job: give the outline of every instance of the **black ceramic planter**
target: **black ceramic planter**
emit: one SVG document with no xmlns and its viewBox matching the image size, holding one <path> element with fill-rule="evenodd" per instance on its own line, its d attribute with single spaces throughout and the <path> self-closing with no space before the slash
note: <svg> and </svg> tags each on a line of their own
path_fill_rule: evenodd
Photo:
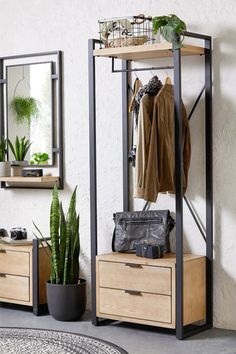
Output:
<svg viewBox="0 0 236 354">
<path fill-rule="evenodd" d="M 80 283 L 78 284 L 65 285 L 51 284 L 49 280 L 47 283 L 47 295 L 48 307 L 50 315 L 55 319 L 59 321 L 71 321 L 78 320 L 84 314 L 86 306 L 86 280 L 80 278 Z"/>
</svg>

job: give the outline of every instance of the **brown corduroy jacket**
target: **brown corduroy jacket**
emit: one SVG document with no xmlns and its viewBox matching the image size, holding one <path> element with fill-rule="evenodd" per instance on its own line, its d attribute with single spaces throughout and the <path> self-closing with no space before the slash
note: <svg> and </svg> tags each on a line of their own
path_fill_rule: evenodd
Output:
<svg viewBox="0 0 236 354">
<path fill-rule="evenodd" d="M 140 103 L 139 119 L 138 126 L 138 136 L 136 158 L 135 180 L 134 197 L 138 198 L 142 198 L 147 201 L 156 202 L 157 197 L 159 192 L 166 192 L 175 193 L 175 174 L 174 123 L 174 92 L 173 85 L 166 83 L 155 97 L 144 95 Z M 190 164 L 191 150 L 189 123 L 187 118 L 186 109 L 182 103 L 182 130 L 183 152 L 183 190 L 186 191 L 188 180 L 188 172 Z"/>
</svg>

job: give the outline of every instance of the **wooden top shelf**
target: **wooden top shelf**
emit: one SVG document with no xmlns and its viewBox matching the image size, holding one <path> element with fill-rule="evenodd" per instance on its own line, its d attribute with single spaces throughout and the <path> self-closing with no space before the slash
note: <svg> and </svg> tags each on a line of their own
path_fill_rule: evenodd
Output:
<svg viewBox="0 0 236 354">
<path fill-rule="evenodd" d="M 59 177 L 57 176 L 51 176 L 33 177 L 24 177 L 18 176 L 20 177 L 0 177 L 0 182 L 13 183 L 50 183 L 59 181 Z"/>
<path fill-rule="evenodd" d="M 96 49 L 92 52 L 94 56 L 107 57 L 112 57 L 121 59 L 126 60 L 134 60 L 151 59 L 173 57 L 172 44 L 168 43 L 159 43 L 157 44 L 151 44 L 135 46 L 131 46 L 112 48 Z M 181 49 L 181 54 L 185 56 L 200 55 L 204 55 L 205 51 L 203 47 L 196 46 L 185 44 Z"/>
</svg>

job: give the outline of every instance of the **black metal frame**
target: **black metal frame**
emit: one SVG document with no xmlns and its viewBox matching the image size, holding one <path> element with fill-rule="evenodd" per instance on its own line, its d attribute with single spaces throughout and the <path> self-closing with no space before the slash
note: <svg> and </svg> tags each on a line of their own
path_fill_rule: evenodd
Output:
<svg viewBox="0 0 236 354">
<path fill-rule="evenodd" d="M 42 165 L 42 167 L 46 167 L 53 168 L 55 159 L 55 153 L 58 158 L 58 167 L 59 181 L 58 188 L 63 190 L 64 186 L 64 178 L 63 155 L 63 81 L 63 51 L 52 51 L 50 52 L 33 53 L 27 54 L 10 56 L 0 57 L 0 136 L 5 136 L 7 127 L 5 127 L 4 106 L 4 87 L 7 83 L 7 78 L 4 78 L 5 69 L 4 65 L 6 61 L 11 60 L 15 60 L 27 58 L 32 58 L 48 56 L 55 56 L 57 59 L 52 61 L 52 73 L 51 77 L 52 81 L 52 117 L 53 115 L 52 124 L 52 165 Z M 8 186 L 5 182 L 1 182 L 0 187 L 7 189 L 11 188 L 28 189 L 51 189 L 50 187 L 36 186 L 26 186 L 22 187 L 18 186 Z M 48 63 L 51 61 L 45 60 L 46 61 L 34 62 L 27 62 L 25 65 L 29 64 Z M 55 126 L 57 126 L 57 146 L 55 146 L 56 141 L 55 136 Z M 22 63 L 18 65 L 24 65 L 24 63 Z M 33 167 L 37 167 L 34 164 Z M 19 64 L 13 65 L 15 66 Z"/>
<path fill-rule="evenodd" d="M 175 115 L 175 167 L 176 209 L 176 338 L 182 339 L 212 327 L 213 323 L 213 184 L 212 161 L 212 60 L 211 37 L 197 33 L 185 32 L 185 37 L 197 38 L 205 41 L 205 84 L 198 97 L 190 113 L 189 118 L 190 119 L 204 91 L 205 91 L 205 136 L 206 176 L 206 230 L 204 230 L 186 196 L 183 196 L 182 179 L 182 167 L 183 163 L 182 152 L 182 113 L 181 102 L 182 98 L 181 87 L 181 49 L 173 49 L 174 89 Z M 193 217 L 202 236 L 206 243 L 206 323 L 198 326 L 191 325 L 187 326 L 183 326 L 183 212 L 183 201 L 184 199 Z M 94 47 L 101 41 L 94 39 L 90 39 L 88 43 L 89 87 L 89 113 L 90 135 L 90 200 L 91 248 L 91 280 L 92 302 L 92 324 L 97 325 L 103 320 L 96 317 L 96 259 L 98 242 L 97 239 L 97 175 L 96 152 L 96 101 L 95 58 L 93 54 Z M 114 58 L 112 58 L 112 72 L 122 72 L 122 120 L 123 142 L 123 207 L 124 211 L 129 210 L 129 182 L 128 159 L 128 76 L 129 71 L 148 70 L 154 69 L 159 70 L 166 69 L 166 66 L 160 67 L 129 69 L 129 60 L 122 60 L 122 69 L 117 71 L 114 67 Z"/>
</svg>

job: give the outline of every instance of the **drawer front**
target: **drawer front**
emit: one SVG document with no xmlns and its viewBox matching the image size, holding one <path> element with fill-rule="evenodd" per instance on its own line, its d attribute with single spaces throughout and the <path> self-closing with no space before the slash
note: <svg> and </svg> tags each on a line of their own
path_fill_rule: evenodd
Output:
<svg viewBox="0 0 236 354">
<path fill-rule="evenodd" d="M 127 318 L 133 318 L 137 319 L 154 321 L 167 323 L 171 323 L 172 320 L 171 315 L 171 297 L 169 296 L 152 294 L 144 293 L 129 293 L 124 290 L 112 289 L 104 288 L 100 288 L 98 296 L 98 310 L 100 315 L 105 314 L 114 315 L 123 317 Z"/>
<path fill-rule="evenodd" d="M 29 278 L 27 277 L 16 276 L 10 275 L 5 275 L 1 274 L 0 277 L 0 297 L 8 299 L 11 299 L 25 301 L 30 301 L 29 286 Z"/>
<path fill-rule="evenodd" d="M 152 266 L 147 266 L 138 264 L 109 262 L 103 261 L 98 261 L 98 272 L 99 286 L 103 287 L 119 289 L 127 289 L 141 291 L 149 293 L 171 295 L 171 268 L 160 267 Z"/>
<path fill-rule="evenodd" d="M 0 249 L 0 273 L 3 273 L 15 275 L 28 276 L 30 275 L 30 253 L 28 252 L 13 251 L 9 250 L 4 250 Z"/>
</svg>

